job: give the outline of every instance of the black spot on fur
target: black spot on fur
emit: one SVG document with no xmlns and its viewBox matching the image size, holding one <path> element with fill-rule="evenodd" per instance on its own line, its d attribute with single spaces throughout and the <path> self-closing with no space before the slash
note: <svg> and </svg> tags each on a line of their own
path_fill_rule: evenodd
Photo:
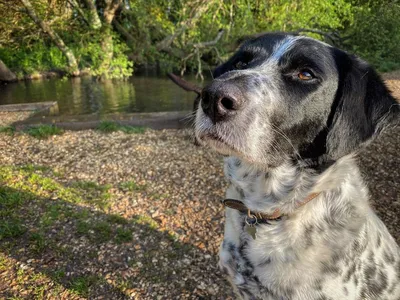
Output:
<svg viewBox="0 0 400 300">
<path fill-rule="evenodd" d="M 380 248 L 381 244 L 381 236 L 378 232 L 377 243 L 377 248 Z"/>
<path fill-rule="evenodd" d="M 388 279 L 386 274 L 382 270 L 376 271 L 376 266 L 371 267 L 371 265 L 367 267 L 364 276 L 364 280 L 365 280 L 360 296 L 363 299 L 379 299 L 383 292 L 387 289 L 388 285 Z"/>
<path fill-rule="evenodd" d="M 321 279 L 317 279 L 314 283 L 314 285 L 313 286 L 316 291 L 322 291 L 323 287 L 322 285 L 323 281 Z"/>
<path fill-rule="evenodd" d="M 305 227 L 304 237 L 305 243 L 305 245 L 306 249 L 312 246 L 313 246 L 312 233 L 313 235 L 314 229 L 314 225 L 309 225 Z"/>
<path fill-rule="evenodd" d="M 240 167 L 242 163 L 241 160 L 237 159 L 235 161 L 235 165 L 236 167 Z"/>
<path fill-rule="evenodd" d="M 337 266 L 332 264 L 328 264 L 324 263 L 321 269 L 321 271 L 323 274 L 330 275 L 340 275 L 341 271 Z"/>
<path fill-rule="evenodd" d="M 395 258 L 393 254 L 389 249 L 385 249 L 383 252 L 383 257 L 385 261 L 386 262 L 391 265 L 395 263 Z"/>
<path fill-rule="evenodd" d="M 376 274 L 377 270 L 377 269 L 376 265 L 374 261 L 372 261 L 365 267 L 364 274 L 364 278 L 366 282 L 372 282 Z"/>
<path fill-rule="evenodd" d="M 349 281 L 356 271 L 356 263 L 354 262 L 349 268 L 345 274 L 344 279 L 343 277 L 343 282 L 345 283 Z"/>
<path fill-rule="evenodd" d="M 236 249 L 236 247 L 233 243 L 229 242 L 228 243 L 228 251 L 230 252 L 234 252 Z"/>
<path fill-rule="evenodd" d="M 331 258 L 333 264 L 335 264 L 335 265 L 342 261 L 343 257 L 343 254 L 341 253 L 336 253 L 332 256 L 332 260 Z"/>
<path fill-rule="evenodd" d="M 257 265 L 260 267 L 264 267 L 270 264 L 271 263 L 271 259 L 269 258 L 266 259 L 262 261 L 262 262 Z"/>
<path fill-rule="evenodd" d="M 360 238 L 362 239 L 357 239 L 353 242 L 352 249 L 353 252 L 355 256 L 360 256 L 365 250 L 367 246 L 367 239 L 365 238 Z"/>
<path fill-rule="evenodd" d="M 359 282 L 358 278 L 357 277 L 356 275 L 353 280 L 354 282 L 355 287 L 357 287 Z"/>
</svg>

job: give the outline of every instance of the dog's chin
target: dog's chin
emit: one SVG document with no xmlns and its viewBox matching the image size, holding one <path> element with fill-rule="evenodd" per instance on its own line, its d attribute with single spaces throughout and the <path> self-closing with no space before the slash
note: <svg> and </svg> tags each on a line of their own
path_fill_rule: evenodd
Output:
<svg viewBox="0 0 400 300">
<path fill-rule="evenodd" d="M 278 166 L 286 161 L 288 161 L 290 157 L 289 155 L 283 155 L 281 152 L 279 156 L 275 153 L 268 155 L 262 159 L 258 159 L 245 154 L 244 151 L 241 151 L 234 146 L 230 145 L 230 143 L 226 141 L 221 137 L 215 134 L 204 133 L 202 134 L 196 134 L 197 139 L 201 145 L 205 147 L 210 148 L 220 154 L 227 156 L 234 156 L 243 160 L 250 164 L 266 170 L 277 167 Z"/>
<path fill-rule="evenodd" d="M 241 157 L 243 156 L 241 152 L 236 149 L 228 143 L 222 138 L 215 134 L 202 134 L 197 136 L 197 139 L 203 146 L 208 147 L 219 153 L 223 155 L 230 156 L 236 156 Z"/>
</svg>

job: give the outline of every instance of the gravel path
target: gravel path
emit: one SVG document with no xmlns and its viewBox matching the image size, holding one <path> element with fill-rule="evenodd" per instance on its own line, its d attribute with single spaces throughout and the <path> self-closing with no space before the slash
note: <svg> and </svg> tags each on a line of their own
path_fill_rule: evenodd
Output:
<svg viewBox="0 0 400 300">
<path fill-rule="evenodd" d="M 0 201 L 3 194 L 11 200 L 0 204 L 0 218 L 5 218 L 7 226 L 0 227 L 7 234 L 0 235 L 0 299 L 13 297 L 49 299 L 230 299 L 231 290 L 217 269 L 217 254 L 223 231 L 223 214 L 219 200 L 223 197 L 226 186 L 222 171 L 222 157 L 193 145 L 189 130 L 149 130 L 142 134 L 129 135 L 121 132 L 107 134 L 89 130 L 78 132 L 69 132 L 42 141 L 21 133 L 10 135 L 0 132 Z M 360 164 L 371 192 L 371 202 L 394 236 L 400 243 L 400 200 L 398 184 L 400 180 L 400 137 L 398 129 L 392 129 L 359 154 Z"/>
</svg>

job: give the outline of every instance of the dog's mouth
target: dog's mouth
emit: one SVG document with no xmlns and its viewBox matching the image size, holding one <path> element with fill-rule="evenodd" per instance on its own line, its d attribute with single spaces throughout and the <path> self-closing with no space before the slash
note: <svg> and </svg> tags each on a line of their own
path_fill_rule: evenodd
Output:
<svg viewBox="0 0 400 300">
<path fill-rule="evenodd" d="M 224 155 L 232 155 L 241 156 L 239 151 L 227 141 L 221 136 L 215 133 L 204 133 L 200 135 L 199 134 L 198 139 L 203 146 L 207 146 L 211 148 L 217 152 Z"/>
</svg>

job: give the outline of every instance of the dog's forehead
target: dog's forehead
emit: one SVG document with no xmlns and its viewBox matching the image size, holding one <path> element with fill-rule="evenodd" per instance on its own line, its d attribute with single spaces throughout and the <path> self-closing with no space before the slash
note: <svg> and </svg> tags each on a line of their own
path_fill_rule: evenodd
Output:
<svg viewBox="0 0 400 300">
<path fill-rule="evenodd" d="M 267 34 L 247 42 L 241 47 L 240 52 L 259 53 L 263 53 L 267 57 L 271 59 L 278 60 L 286 54 L 290 53 L 294 51 L 298 53 L 306 53 L 318 51 L 325 49 L 332 47 L 331 46 L 323 42 L 307 37 L 303 36 L 299 36 L 284 34 Z"/>
</svg>

